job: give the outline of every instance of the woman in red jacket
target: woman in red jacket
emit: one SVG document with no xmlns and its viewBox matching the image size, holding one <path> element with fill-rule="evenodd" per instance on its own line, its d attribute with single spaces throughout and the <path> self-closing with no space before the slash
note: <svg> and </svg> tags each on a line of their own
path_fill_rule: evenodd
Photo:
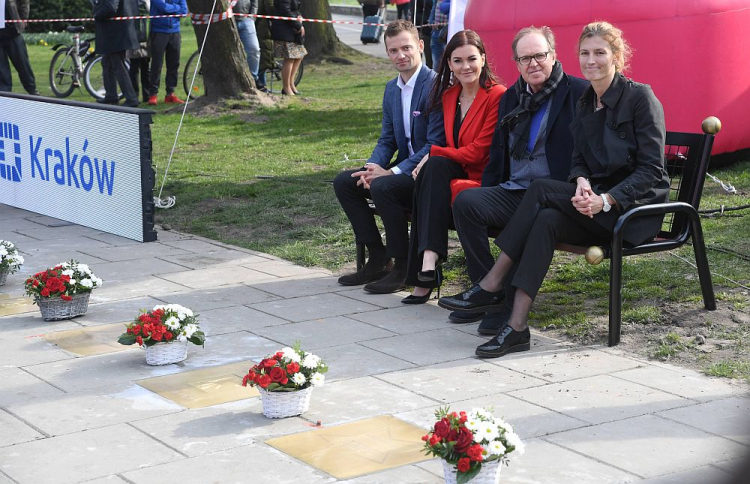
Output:
<svg viewBox="0 0 750 484">
<path fill-rule="evenodd" d="M 489 149 L 498 118 L 498 106 L 505 90 L 487 63 L 484 46 L 478 35 L 473 30 L 465 30 L 456 33 L 448 43 L 441 61 L 437 79 L 431 98 L 431 109 L 443 109 L 447 147 L 432 146 L 429 156 L 424 158 L 412 172 L 416 180 L 413 204 L 409 259 L 405 284 L 415 286 L 414 293 L 401 301 L 406 304 L 422 304 L 429 299 L 432 289 L 441 285 L 442 277 L 439 264 L 447 258 L 449 223 L 452 219 L 451 206 L 452 199 L 451 182 L 458 179 L 481 180 L 482 172 L 489 159 Z"/>
</svg>

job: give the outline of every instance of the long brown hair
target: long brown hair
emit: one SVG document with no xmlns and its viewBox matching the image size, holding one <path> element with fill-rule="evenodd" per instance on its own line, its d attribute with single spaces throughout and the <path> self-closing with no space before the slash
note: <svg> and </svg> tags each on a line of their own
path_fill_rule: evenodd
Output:
<svg viewBox="0 0 750 484">
<path fill-rule="evenodd" d="M 437 71 L 437 78 L 430 95 L 430 111 L 438 108 L 442 108 L 442 95 L 452 84 L 452 74 L 449 64 L 449 60 L 453 52 L 459 47 L 467 45 L 471 45 L 476 47 L 482 55 L 486 55 L 484 44 L 478 34 L 472 30 L 466 30 L 456 32 L 446 46 Z M 493 72 L 487 60 L 481 70 L 479 79 L 480 87 L 485 89 L 489 89 L 495 84 L 501 83 L 499 79 Z"/>
</svg>

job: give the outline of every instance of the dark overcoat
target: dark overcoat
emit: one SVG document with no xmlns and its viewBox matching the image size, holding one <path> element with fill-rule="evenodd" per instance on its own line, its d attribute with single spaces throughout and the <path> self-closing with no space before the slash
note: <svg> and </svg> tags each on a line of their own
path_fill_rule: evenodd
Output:
<svg viewBox="0 0 750 484">
<path fill-rule="evenodd" d="M 107 20 L 113 17 L 125 17 L 137 15 L 138 7 L 138 0 L 92 0 L 96 31 L 96 53 L 101 54 L 106 54 L 139 48 L 139 46 L 134 20 Z"/>
<path fill-rule="evenodd" d="M 295 20 L 272 20 L 272 38 L 278 41 L 295 42 L 301 44 L 300 32 L 302 27 L 302 22 Z M 301 0 L 274 0 L 274 15 L 279 16 L 297 18 L 300 14 Z"/>
</svg>

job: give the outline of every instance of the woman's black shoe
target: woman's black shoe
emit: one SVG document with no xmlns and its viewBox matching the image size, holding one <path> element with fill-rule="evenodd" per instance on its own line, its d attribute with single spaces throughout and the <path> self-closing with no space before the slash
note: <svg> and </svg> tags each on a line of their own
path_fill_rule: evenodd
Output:
<svg viewBox="0 0 750 484">
<path fill-rule="evenodd" d="M 418 274 L 429 272 L 435 274 L 430 281 L 425 281 L 425 286 L 418 286 L 431 289 L 425 296 L 417 296 L 411 295 L 404 298 L 401 302 L 405 304 L 425 304 L 430 298 L 434 289 L 437 288 L 437 296 L 440 297 L 440 290 L 443 280 L 442 271 L 439 265 L 436 270 L 430 271 L 423 271 Z"/>
<path fill-rule="evenodd" d="M 422 296 L 418 296 L 410 295 L 400 301 L 404 304 L 408 304 L 413 305 L 426 303 L 430 298 L 434 289 L 430 289 L 426 295 Z"/>
</svg>

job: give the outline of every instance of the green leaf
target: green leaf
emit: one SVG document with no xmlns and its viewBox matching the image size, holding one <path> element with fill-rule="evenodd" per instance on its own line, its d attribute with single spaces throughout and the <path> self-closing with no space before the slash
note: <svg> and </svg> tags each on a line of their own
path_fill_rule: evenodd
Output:
<svg viewBox="0 0 750 484">
<path fill-rule="evenodd" d="M 129 334 L 125 334 L 121 335 L 118 340 L 119 343 L 125 345 L 131 345 L 135 343 L 136 343 L 136 339 L 135 335 Z"/>
<path fill-rule="evenodd" d="M 457 472 L 457 481 L 456 479 L 457 484 L 464 484 L 468 482 L 476 476 L 481 470 L 481 466 L 479 464 L 475 467 L 466 472 Z"/>
</svg>

